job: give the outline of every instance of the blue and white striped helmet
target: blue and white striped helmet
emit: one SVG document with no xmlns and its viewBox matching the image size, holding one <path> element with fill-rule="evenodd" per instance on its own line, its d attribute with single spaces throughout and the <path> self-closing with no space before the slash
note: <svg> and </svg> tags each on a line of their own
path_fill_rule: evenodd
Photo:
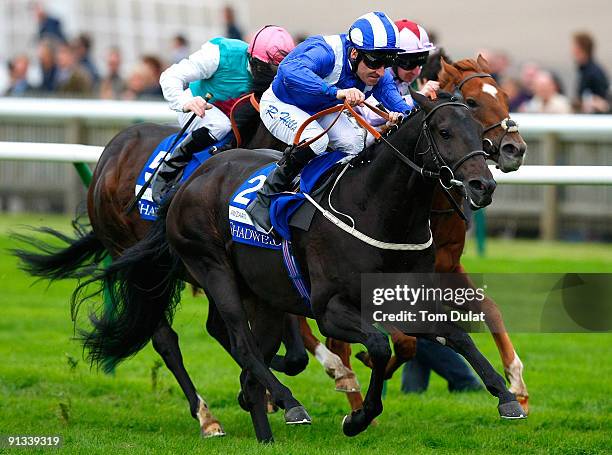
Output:
<svg viewBox="0 0 612 455">
<path fill-rule="evenodd" d="M 399 34 L 398 29 L 394 23 L 385 13 L 379 12 L 370 12 L 358 18 L 349 29 L 348 34 L 348 39 L 357 50 L 368 51 L 380 51 L 401 52 L 402 50 L 399 46 Z"/>
</svg>

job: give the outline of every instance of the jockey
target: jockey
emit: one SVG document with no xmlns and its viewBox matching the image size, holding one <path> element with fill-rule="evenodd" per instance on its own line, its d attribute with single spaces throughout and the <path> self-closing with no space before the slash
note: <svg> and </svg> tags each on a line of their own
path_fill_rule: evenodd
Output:
<svg viewBox="0 0 612 455">
<path fill-rule="evenodd" d="M 414 108 L 415 104 L 410 94 L 410 88 L 415 80 L 419 77 L 423 66 L 427 61 L 430 52 L 437 49 L 430 41 L 427 33 L 423 27 L 405 18 L 394 22 L 399 31 L 399 43 L 403 51 L 397 55 L 393 65 L 387 71 L 393 79 L 399 92 L 404 98 L 408 105 Z M 379 126 L 386 121 L 367 108 L 359 108 L 360 113 L 372 126 Z M 439 88 L 439 83 L 435 81 L 428 81 L 418 92 L 431 98 L 435 98 L 435 93 Z M 375 140 L 373 135 L 367 135 L 366 146 Z M 374 98 L 370 103 L 375 105 L 379 102 Z"/>
<path fill-rule="evenodd" d="M 283 28 L 272 25 L 268 25 L 257 31 L 249 44 L 240 40 L 217 37 L 207 42 L 197 51 L 185 59 L 171 66 L 161 74 L 160 83 L 165 99 L 169 102 L 171 109 L 178 111 L 178 119 L 182 128 L 194 112 L 197 116 L 187 131 L 191 133 L 175 151 L 170 159 L 162 164 L 160 170 L 152 182 L 153 199 L 158 203 L 179 179 L 183 169 L 189 162 L 194 154 L 216 143 L 230 132 L 231 124 L 228 115 L 232 105 L 240 97 L 252 91 L 260 94 L 270 86 L 279 63 L 295 46 L 292 36 Z M 212 95 L 211 105 L 204 99 L 208 94 Z"/>
<path fill-rule="evenodd" d="M 384 70 L 391 65 L 400 50 L 397 26 L 382 12 L 371 12 L 357 19 L 346 34 L 310 37 L 294 49 L 280 65 L 271 87 L 263 94 L 260 103 L 260 114 L 263 122 L 274 137 L 290 145 L 299 127 L 313 114 L 346 101 L 353 105 L 359 105 L 365 100 L 367 92 L 373 94 L 391 113 L 391 119 L 396 122 L 410 107 L 401 97 L 390 74 Z M 351 154 L 358 154 L 364 147 L 364 131 L 346 115 L 342 114 L 336 124 L 327 133 L 307 147 L 289 147 L 258 193 L 256 199 L 247 207 L 247 211 L 255 222 L 267 232 L 271 231 L 269 214 L 270 196 L 286 190 L 305 165 L 315 156 L 325 152 L 328 147 Z M 302 133 L 302 139 L 307 140 L 317 136 L 332 123 L 337 114 L 329 114 L 309 124 Z"/>
</svg>

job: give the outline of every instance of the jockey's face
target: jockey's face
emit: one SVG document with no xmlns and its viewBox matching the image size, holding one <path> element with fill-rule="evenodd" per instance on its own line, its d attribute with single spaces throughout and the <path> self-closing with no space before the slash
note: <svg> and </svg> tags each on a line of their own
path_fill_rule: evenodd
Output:
<svg viewBox="0 0 612 455">
<path fill-rule="evenodd" d="M 357 77 L 365 84 L 368 86 L 373 86 L 377 84 L 380 78 L 384 75 L 385 71 L 385 65 L 381 64 L 379 68 L 373 69 L 368 67 L 362 59 L 357 66 L 356 73 Z M 357 58 L 357 51 L 353 49 L 351 53 L 351 58 Z"/>
<path fill-rule="evenodd" d="M 402 82 L 411 83 L 420 75 L 422 67 L 418 66 L 410 70 L 406 70 L 400 67 L 397 68 L 397 75 Z"/>
</svg>

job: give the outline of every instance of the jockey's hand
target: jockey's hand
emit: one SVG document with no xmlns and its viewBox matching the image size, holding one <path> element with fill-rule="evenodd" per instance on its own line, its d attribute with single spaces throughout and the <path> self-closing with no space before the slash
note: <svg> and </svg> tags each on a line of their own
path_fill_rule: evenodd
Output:
<svg viewBox="0 0 612 455">
<path fill-rule="evenodd" d="M 346 100 L 352 106 L 358 105 L 362 104 L 365 100 L 365 96 L 363 92 L 356 88 L 349 88 L 347 89 L 341 89 L 337 91 L 337 99 L 342 100 Z"/>
<path fill-rule="evenodd" d="M 388 115 L 389 115 L 389 119 L 387 122 L 388 125 L 395 125 L 399 123 L 403 117 L 403 114 L 398 112 L 389 112 Z"/>
<path fill-rule="evenodd" d="M 201 97 L 197 96 L 191 100 L 186 103 L 183 107 L 183 112 L 193 112 L 198 116 L 202 118 L 205 116 L 205 111 L 211 109 L 212 105 L 208 103 Z"/>
<path fill-rule="evenodd" d="M 437 99 L 437 93 L 436 93 L 439 89 L 439 82 L 437 81 L 429 80 L 419 91 L 419 93 L 433 100 Z"/>
</svg>

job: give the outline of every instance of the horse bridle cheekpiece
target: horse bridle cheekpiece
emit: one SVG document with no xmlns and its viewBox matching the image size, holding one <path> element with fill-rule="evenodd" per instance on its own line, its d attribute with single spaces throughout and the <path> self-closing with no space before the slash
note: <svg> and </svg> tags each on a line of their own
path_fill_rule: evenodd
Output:
<svg viewBox="0 0 612 455">
<path fill-rule="evenodd" d="M 492 140 L 488 138 L 483 138 L 483 144 L 488 143 L 493 153 L 494 151 L 500 152 L 501 144 L 507 134 L 512 133 L 518 133 L 519 131 L 518 124 L 508 116 L 500 121 L 484 128 L 482 133 L 484 134 L 496 128 L 500 127 L 503 129 L 504 133 L 497 142 L 495 145 Z M 469 81 L 476 78 L 490 78 L 495 79 L 489 73 L 476 73 L 471 75 L 470 75 L 461 80 L 457 86 L 456 90 L 460 93 L 464 84 Z"/>
</svg>

